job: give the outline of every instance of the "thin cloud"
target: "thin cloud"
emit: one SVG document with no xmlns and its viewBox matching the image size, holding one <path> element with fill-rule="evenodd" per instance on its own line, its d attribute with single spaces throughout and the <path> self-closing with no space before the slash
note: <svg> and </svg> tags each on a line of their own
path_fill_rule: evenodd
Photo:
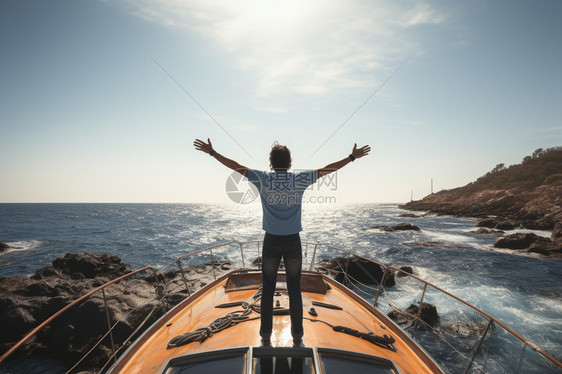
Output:
<svg viewBox="0 0 562 374">
<path fill-rule="evenodd" d="M 399 125 L 412 127 L 425 126 L 427 123 L 424 121 L 403 120 L 402 120 L 400 121 L 395 121 L 396 124 Z"/>
<path fill-rule="evenodd" d="M 263 107 L 253 106 L 252 108 L 255 110 L 271 113 L 286 113 L 288 112 L 287 108 L 281 107 Z"/>
<path fill-rule="evenodd" d="M 405 18 L 405 23 L 403 23 L 403 26 L 408 27 L 427 24 L 441 24 L 444 20 L 444 16 L 434 9 L 431 8 L 428 4 L 424 3 L 417 3 L 414 8 L 410 10 Z"/>
<path fill-rule="evenodd" d="M 547 132 L 562 131 L 562 126 L 558 126 L 560 127 L 555 127 L 545 128 L 537 129 L 537 132 Z"/>
<path fill-rule="evenodd" d="M 246 123 L 244 124 L 233 125 L 235 126 L 233 127 L 241 132 L 243 132 L 253 134 L 255 134 L 255 131 L 259 129 L 258 125 Z"/>
<path fill-rule="evenodd" d="M 237 68 L 250 72 L 254 75 L 256 93 L 264 96 L 295 93 L 307 95 L 323 94 L 334 90 L 373 86 L 373 82 L 385 75 L 385 70 L 395 67 L 396 63 L 415 52 L 419 53 L 422 49 L 415 37 L 415 29 L 428 24 L 438 24 L 444 22 L 444 15 L 423 1 L 415 1 L 398 4 L 392 1 L 376 1 L 366 2 L 357 0 L 309 1 L 228 1 L 216 2 L 193 0 L 180 1 L 124 0 L 127 10 L 134 15 L 171 28 L 180 33 L 195 33 L 208 40 L 215 46 L 229 53 Z"/>
</svg>

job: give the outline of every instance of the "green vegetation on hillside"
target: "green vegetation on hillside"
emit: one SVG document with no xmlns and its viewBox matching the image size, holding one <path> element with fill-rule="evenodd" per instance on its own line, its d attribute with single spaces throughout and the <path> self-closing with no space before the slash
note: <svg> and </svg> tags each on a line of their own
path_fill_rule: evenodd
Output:
<svg viewBox="0 0 562 374">
<path fill-rule="evenodd" d="M 503 163 L 499 164 L 483 176 L 465 186 L 449 191 L 451 192 L 473 193 L 477 191 L 522 188 L 520 189 L 530 190 L 544 184 L 559 183 L 562 179 L 562 147 L 556 147 L 543 150 L 542 148 L 538 149 L 530 156 L 526 156 L 521 163 L 507 167 Z"/>
</svg>

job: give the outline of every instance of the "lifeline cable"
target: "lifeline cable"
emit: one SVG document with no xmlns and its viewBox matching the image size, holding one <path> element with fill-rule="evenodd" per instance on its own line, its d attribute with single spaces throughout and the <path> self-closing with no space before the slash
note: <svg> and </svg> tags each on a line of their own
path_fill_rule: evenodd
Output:
<svg viewBox="0 0 562 374">
<path fill-rule="evenodd" d="M 214 116 L 203 107 L 184 87 L 165 69 L 163 65 L 158 62 L 153 56 L 149 54 L 149 56 L 179 87 L 208 115 L 227 135 L 247 154 L 252 158 L 252 160 L 256 161 L 251 155 L 232 135 L 216 120 Z"/>
<path fill-rule="evenodd" d="M 414 55 L 415 53 L 407 58 L 385 81 L 366 99 L 348 118 L 329 136 L 306 160 L 305 163 L 311 159 L 335 134 L 354 117 L 356 113 L 357 113 L 385 86 L 406 64 Z"/>
</svg>

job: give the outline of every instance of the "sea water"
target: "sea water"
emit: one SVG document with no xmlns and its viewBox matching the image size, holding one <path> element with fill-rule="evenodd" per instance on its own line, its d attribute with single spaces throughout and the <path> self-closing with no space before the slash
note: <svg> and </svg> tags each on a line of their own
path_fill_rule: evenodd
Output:
<svg viewBox="0 0 562 374">
<path fill-rule="evenodd" d="M 300 236 L 304 242 L 327 244 L 367 256 L 385 264 L 395 266 L 412 266 L 416 275 L 482 309 L 558 359 L 562 360 L 562 261 L 542 258 L 513 251 L 495 249 L 492 244 L 498 238 L 473 234 L 475 220 L 448 216 L 398 217 L 405 212 L 392 204 L 359 204 L 355 205 L 307 204 L 303 208 L 303 231 Z M 134 269 L 149 265 L 162 270 L 168 268 L 178 256 L 213 245 L 233 240 L 246 241 L 264 239 L 261 227 L 261 206 L 255 202 L 251 204 L 215 205 L 209 204 L 0 204 L 0 241 L 15 248 L 0 254 L 0 276 L 31 276 L 36 270 L 50 265 L 54 259 L 70 252 L 113 253 Z M 404 308 L 411 303 L 420 302 L 419 283 L 397 279 L 397 285 L 389 289 L 379 304 L 384 311 L 390 310 L 385 298 L 394 298 L 396 304 Z M 450 328 L 463 337 L 464 329 L 482 331 L 487 324 L 475 318 L 474 325 L 458 325 L 454 322 L 472 311 L 446 303 L 439 311 L 443 329 Z M 393 225 L 402 222 L 418 225 L 422 231 L 385 232 L 372 228 L 381 225 Z M 322 246 L 316 255 L 320 258 L 342 255 Z M 366 291 L 360 295 L 372 302 L 374 295 L 371 290 L 358 287 L 356 291 Z M 428 291 L 425 302 L 441 301 L 439 294 Z M 449 348 L 435 343 L 447 361 Z M 304 248 L 309 259 L 314 246 L 308 245 Z M 547 237 L 549 232 L 535 232 Z M 432 340 L 420 334 L 419 339 Z M 430 353 L 438 355 L 433 348 Z"/>
</svg>

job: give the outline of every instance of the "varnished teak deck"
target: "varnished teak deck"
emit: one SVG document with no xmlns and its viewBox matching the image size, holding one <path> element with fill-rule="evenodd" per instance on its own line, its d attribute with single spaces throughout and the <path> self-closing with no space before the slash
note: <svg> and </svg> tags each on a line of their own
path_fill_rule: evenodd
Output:
<svg viewBox="0 0 562 374">
<path fill-rule="evenodd" d="M 239 301 L 249 301 L 258 290 L 252 289 L 229 292 L 224 292 L 228 276 L 224 276 L 185 300 L 150 328 L 129 350 L 114 369 L 112 373 L 161 373 L 169 360 L 185 355 L 229 348 L 261 345 L 259 330 L 260 323 L 259 319 L 244 322 L 213 335 L 202 344 L 195 342 L 177 348 L 167 349 L 168 342 L 178 335 L 208 326 L 214 320 L 232 311 L 241 310 L 240 306 L 228 308 L 215 308 L 215 305 Z M 304 347 L 324 347 L 357 352 L 390 359 L 401 373 L 442 373 L 426 354 L 399 329 L 377 310 L 346 288 L 325 276 L 322 280 L 331 286 L 325 294 L 303 292 L 303 302 L 305 318 L 322 320 L 333 325 L 346 326 L 364 333 L 372 332 L 378 335 L 391 335 L 396 340 L 393 351 L 370 343 L 362 339 L 342 333 L 335 332 L 326 324 L 305 319 L 303 343 Z M 273 333 L 271 341 L 273 347 L 291 347 L 293 343 L 290 331 L 290 319 L 288 315 L 275 315 L 274 320 Z M 314 317 L 307 313 L 313 301 L 340 306 L 344 310 L 336 310 L 315 306 L 318 316 Z M 260 316 L 253 311 L 249 318 Z"/>
</svg>

